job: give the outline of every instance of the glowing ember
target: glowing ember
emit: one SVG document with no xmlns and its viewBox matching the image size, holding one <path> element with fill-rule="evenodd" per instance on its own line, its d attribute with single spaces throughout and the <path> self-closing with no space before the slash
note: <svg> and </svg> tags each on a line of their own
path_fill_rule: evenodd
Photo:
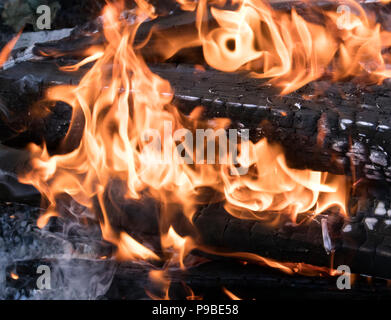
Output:
<svg viewBox="0 0 391 320">
<path fill-rule="evenodd" d="M 15 273 L 11 272 L 10 275 L 13 280 L 18 280 L 19 278 L 19 276 Z"/>
</svg>

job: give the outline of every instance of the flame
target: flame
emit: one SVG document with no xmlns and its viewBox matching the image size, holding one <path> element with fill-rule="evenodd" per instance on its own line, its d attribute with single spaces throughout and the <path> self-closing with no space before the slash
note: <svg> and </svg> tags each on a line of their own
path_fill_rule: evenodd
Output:
<svg viewBox="0 0 391 320">
<path fill-rule="evenodd" d="M 22 32 L 21 30 L 10 42 L 8 42 L 0 52 L 0 69 L 3 65 L 8 59 L 11 52 L 15 46 Z"/>
<path fill-rule="evenodd" d="M 224 293 L 232 300 L 237 300 L 235 301 L 242 300 L 242 299 L 237 296 L 230 291 L 224 287 L 222 288 Z"/>
<path fill-rule="evenodd" d="M 171 226 L 167 234 L 162 236 L 161 242 L 163 247 L 167 250 L 172 247 L 174 254 L 172 258 L 171 256 L 170 263 L 179 263 L 182 270 L 185 270 L 184 259 L 191 250 L 196 247 L 190 237 L 182 237 L 176 233 L 173 227 Z"/>
<path fill-rule="evenodd" d="M 71 72 L 79 70 L 79 68 L 87 64 L 95 61 L 102 57 L 105 54 L 101 51 L 99 51 L 84 59 L 80 62 L 73 66 L 67 66 L 61 67 L 59 68 L 62 72 L 63 71 Z"/>
<path fill-rule="evenodd" d="M 374 17 L 367 14 L 355 0 L 346 0 L 336 9 L 323 10 L 319 7 L 308 4 L 311 23 L 293 9 L 289 12 L 273 9 L 267 1 L 262 0 L 208 1 L 177 0 L 182 9 L 196 12 L 196 23 L 197 31 L 184 34 L 161 32 L 160 41 L 154 47 L 164 58 L 169 58 L 182 49 L 202 45 L 205 61 L 214 68 L 228 72 L 247 70 L 253 78 L 269 79 L 269 83 L 280 88 L 282 94 L 287 94 L 325 75 L 330 75 L 335 81 L 351 77 L 365 77 L 371 82 L 381 82 L 386 78 L 391 77 L 391 71 L 387 66 L 390 62 L 390 51 L 384 50 L 391 46 L 390 32 L 383 30 Z M 335 4 L 339 2 L 329 1 Z"/>
<path fill-rule="evenodd" d="M 50 88 L 45 95 L 48 101 L 62 101 L 73 107 L 72 124 L 63 143 L 64 150 L 71 136 L 78 131 L 76 120 L 82 118 L 84 122 L 83 133 L 79 144 L 74 150 L 55 155 L 50 155 L 45 146 L 30 145 L 32 170 L 20 177 L 20 182 L 32 184 L 40 191 L 48 205 L 47 213 L 37 222 L 42 229 L 52 216 L 59 215 L 58 199 L 65 194 L 81 205 L 95 213 L 100 222 L 103 238 L 117 246 L 116 258 L 122 260 L 159 260 L 169 257 L 171 265 L 178 265 L 185 270 L 185 258 L 196 248 L 213 254 L 249 260 L 291 273 L 312 271 L 317 274 L 325 270 L 302 264 L 285 264 L 250 253 L 227 253 L 203 247 L 193 235 L 180 236 L 173 228 L 177 212 L 183 213 L 190 223 L 199 205 L 213 201 L 224 201 L 227 212 L 241 219 L 262 219 L 262 212 L 273 211 L 277 217 L 281 214 L 290 214 L 294 222 L 298 213 L 310 212 L 314 216 L 332 206 L 338 206 L 345 215 L 346 189 L 344 177 L 308 170 L 296 170 L 288 167 L 282 149 L 263 140 L 256 143 L 234 136 L 230 141 L 226 140 L 227 119 L 199 120 L 200 108 L 186 118 L 172 104 L 173 90 L 167 81 L 152 73 L 134 46 L 135 35 L 140 25 L 147 19 L 156 17 L 154 8 L 146 2 L 139 0 L 135 12 L 137 20 L 131 27 L 120 18 L 124 3 L 108 4 L 103 11 L 105 46 L 97 50 L 92 50 L 90 56 L 74 66 L 62 69 L 73 72 L 84 64 L 95 62 L 77 86 L 63 85 Z M 297 13 L 281 15 L 280 19 L 261 1 L 243 1 L 235 12 L 212 7 L 211 12 L 221 27 L 207 32 L 202 19 L 206 9 L 206 1 L 199 2 L 183 1 L 181 5 L 196 6 L 200 40 L 203 45 L 206 59 L 213 66 L 226 71 L 233 71 L 260 58 L 264 63 L 264 72 L 254 75 L 273 77 L 284 80 L 292 90 L 321 74 L 319 63 L 329 63 L 338 47 L 321 26 L 307 24 Z M 145 193 L 161 202 L 163 208 L 160 215 L 162 255 L 158 255 L 147 244 L 112 226 L 105 193 L 113 179 L 122 181 L 125 186 L 125 198 L 139 200 Z M 212 154 L 221 162 L 199 161 L 197 154 L 207 151 L 196 147 L 189 136 L 201 129 L 214 133 L 220 132 L 207 141 L 216 141 L 222 149 L 229 150 L 228 154 Z M 168 300 L 169 283 L 164 271 L 155 270 L 149 274 L 152 281 L 159 282 Z M 262 22 L 268 26 L 271 38 L 262 42 L 263 50 L 254 47 L 254 43 L 262 39 L 256 23 Z M 222 45 L 234 36 L 236 44 L 235 51 L 229 51 Z M 299 41 L 297 47 L 286 40 Z M 310 55 L 315 55 L 310 60 L 299 63 Z M 332 46 L 333 50 L 324 50 L 326 44 Z M 308 74 L 307 66 L 316 68 Z M 237 158 L 231 147 L 237 147 Z M 240 169 L 245 169 L 246 174 L 240 174 Z M 288 30 L 296 30 L 294 34 L 289 34 Z M 313 36 L 318 31 L 321 38 Z M 353 47 L 345 43 L 344 48 Z M 188 157 L 181 156 L 184 151 Z"/>
<path fill-rule="evenodd" d="M 177 0 L 177 1 L 180 5 L 181 9 L 187 11 L 194 11 L 196 9 L 197 5 L 197 3 L 195 1 L 191 0 Z"/>
<path fill-rule="evenodd" d="M 164 292 L 164 296 L 158 296 L 154 294 L 147 290 L 147 294 L 153 299 L 156 300 L 170 300 L 169 294 L 169 290 L 171 282 L 167 277 L 166 271 L 164 270 L 151 270 L 149 273 L 149 277 L 152 283 L 162 292 Z"/>
<path fill-rule="evenodd" d="M 195 295 L 194 291 L 188 286 L 184 283 L 183 282 L 184 287 L 185 287 L 189 294 L 186 298 L 186 300 L 193 301 L 199 301 L 204 299 L 202 298 L 204 297 Z"/>
</svg>

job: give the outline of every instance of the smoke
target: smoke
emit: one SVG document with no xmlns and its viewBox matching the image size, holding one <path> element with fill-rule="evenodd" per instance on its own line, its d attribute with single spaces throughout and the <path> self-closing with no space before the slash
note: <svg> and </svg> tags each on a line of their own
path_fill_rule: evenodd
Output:
<svg viewBox="0 0 391 320">
<path fill-rule="evenodd" d="M 72 219 L 54 219 L 42 230 L 36 227 L 36 220 L 42 210 L 38 208 L 12 203 L 14 204 L 0 204 L 0 209 L 3 213 L 0 219 L 0 299 L 29 299 L 33 300 L 44 299 L 73 299 L 77 300 L 84 299 L 97 299 L 105 294 L 110 287 L 117 265 L 115 261 L 109 259 L 112 249 L 111 245 L 102 241 L 99 226 L 92 224 L 85 226 Z M 45 288 L 39 289 L 39 277 L 46 277 L 49 282 Z M 38 271 L 40 266 L 44 266 L 47 272 L 43 273 Z M 72 211 L 78 209 L 73 203 L 68 209 Z M 87 213 L 83 217 L 89 217 Z M 10 275 L 14 275 L 14 280 Z"/>
</svg>

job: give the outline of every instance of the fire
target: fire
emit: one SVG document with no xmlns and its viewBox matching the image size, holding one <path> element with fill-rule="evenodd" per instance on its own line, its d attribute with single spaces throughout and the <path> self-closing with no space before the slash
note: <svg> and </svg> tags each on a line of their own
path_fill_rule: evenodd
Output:
<svg viewBox="0 0 391 320">
<path fill-rule="evenodd" d="M 152 299 L 157 300 L 170 300 L 169 294 L 169 290 L 171 282 L 167 277 L 166 272 L 163 270 L 153 270 L 149 272 L 149 277 L 151 281 L 160 291 L 164 293 L 163 296 L 158 296 L 148 291 L 147 292 L 147 293 Z"/>
<path fill-rule="evenodd" d="M 243 300 L 237 296 L 230 291 L 224 287 L 223 288 L 223 292 L 232 300 Z"/>
<path fill-rule="evenodd" d="M 182 212 L 191 223 L 199 205 L 212 201 L 208 190 L 214 190 L 214 201 L 224 201 L 227 212 L 241 219 L 261 219 L 263 211 L 273 211 L 277 215 L 290 214 L 294 222 L 298 213 L 310 212 L 314 216 L 332 206 L 338 206 L 345 215 L 346 189 L 344 178 L 310 170 L 296 170 L 288 167 L 282 149 L 263 140 L 257 143 L 237 141 L 238 154 L 229 151 L 224 161 L 217 163 L 195 161 L 190 164 L 186 160 L 196 160 L 199 149 L 194 150 L 192 135 L 200 129 L 210 129 L 214 132 L 226 129 L 229 123 L 227 119 L 200 121 L 198 108 L 187 118 L 172 105 L 173 91 L 169 83 L 151 72 L 140 54 L 134 48 L 135 35 L 140 25 L 147 19 L 155 16 L 153 7 L 140 0 L 135 11 L 138 20 L 131 27 L 120 19 L 123 4 L 108 4 L 103 12 L 105 47 L 90 51 L 90 56 L 76 65 L 63 70 L 72 71 L 87 63 L 95 63 L 77 86 L 67 85 L 52 87 L 47 91 L 46 99 L 50 101 L 62 101 L 73 107 L 72 123 L 63 144 L 65 150 L 69 139 L 77 131 L 74 120 L 82 118 L 84 122 L 83 134 L 79 144 L 74 150 L 55 155 L 50 155 L 45 146 L 30 145 L 32 170 L 20 177 L 21 182 L 32 184 L 41 192 L 48 204 L 47 212 L 38 222 L 42 228 L 52 216 L 60 215 L 57 200 L 65 194 L 95 214 L 100 222 L 103 238 L 117 246 L 117 259 L 152 261 L 170 257 L 171 264 L 176 264 L 185 269 L 185 259 L 194 248 L 215 254 L 249 260 L 276 268 L 288 273 L 305 272 L 307 266 L 299 264 L 284 264 L 249 253 L 226 253 L 204 247 L 191 235 L 180 236 L 172 226 L 177 212 Z M 203 21 L 208 2 L 201 0 L 197 3 L 189 1 L 181 1 L 187 8 L 197 10 L 199 38 L 193 41 L 202 43 L 206 60 L 212 66 L 225 71 L 233 71 L 243 67 L 254 68 L 261 60 L 264 72 L 253 71 L 253 76 L 274 78 L 273 82 L 283 84 L 285 91 L 294 89 L 320 76 L 339 50 L 358 50 L 362 44 L 362 37 L 353 37 L 352 31 L 343 32 L 346 41 L 343 45 L 322 27 L 306 23 L 296 12 L 278 15 L 261 1 L 241 1 L 237 10 L 229 11 L 212 7 L 211 11 L 220 27 L 208 31 Z M 156 253 L 145 243 L 120 230 L 112 228 L 105 193 L 112 180 L 122 181 L 125 187 L 125 197 L 138 200 L 145 192 L 162 203 L 161 222 L 161 239 L 162 255 Z M 169 283 L 163 271 L 155 271 L 150 274 L 152 280 L 160 283 L 167 299 Z M 339 62 L 341 76 L 356 73 L 357 65 L 343 64 Z M 261 21 L 271 33 L 268 39 L 263 38 L 260 28 Z M 231 39 L 235 39 L 235 50 L 228 50 L 224 44 Z M 359 56 L 366 56 L 373 46 L 369 44 Z M 382 35 L 378 27 L 370 38 Z M 375 74 L 383 72 L 384 65 L 377 67 Z M 225 141 L 220 134 L 211 140 Z M 166 129 L 167 122 L 172 127 L 169 135 Z M 258 48 L 253 45 L 257 42 L 263 45 Z M 316 274 L 321 271 L 311 266 Z M 239 168 L 246 169 L 241 175 Z M 170 161 L 161 161 L 166 156 Z M 363 21 L 364 35 L 366 26 Z M 379 54 L 376 61 L 381 61 Z"/>
<path fill-rule="evenodd" d="M 163 247 L 167 250 L 171 247 L 174 251 L 174 256 L 170 260 L 171 263 L 179 263 L 182 270 L 186 270 L 185 269 L 184 259 L 191 250 L 196 247 L 193 243 L 190 237 L 182 237 L 176 233 L 171 225 L 167 234 L 162 236 L 161 242 Z"/>
<path fill-rule="evenodd" d="M 240 70 L 248 70 L 251 76 L 256 78 L 269 79 L 269 83 L 280 88 L 282 95 L 294 91 L 312 81 L 326 75 L 332 76 L 335 81 L 351 77 L 366 77 L 372 82 L 379 82 L 391 76 L 391 70 L 387 68 L 391 57 L 389 51 L 383 50 L 390 47 L 390 32 L 383 30 L 374 17 L 368 15 L 356 1 L 348 0 L 336 9 L 326 11 L 311 5 L 309 0 L 309 14 L 314 22 L 309 22 L 293 9 L 289 12 L 272 9 L 266 0 L 209 1 L 177 0 L 183 10 L 196 11 L 197 21 L 197 32 L 186 34 L 163 34 L 154 49 L 165 48 L 161 54 L 167 58 L 184 48 L 202 45 L 205 61 L 214 68 L 228 72 Z M 338 1 L 329 1 L 335 5 Z M 208 17 L 211 13 L 213 20 Z"/>
<path fill-rule="evenodd" d="M 100 51 L 97 51 L 97 52 L 86 58 L 80 62 L 73 66 L 66 66 L 58 68 L 61 69 L 59 70 L 70 72 L 79 70 L 79 68 L 89 63 L 93 62 L 102 57 L 104 53 Z"/>
<path fill-rule="evenodd" d="M 8 59 L 11 52 L 15 46 L 22 32 L 21 30 L 8 44 L 4 46 L 4 47 L 0 52 L 0 69 Z"/>
<path fill-rule="evenodd" d="M 203 300 L 203 298 L 204 297 L 195 295 L 194 291 L 188 286 L 185 283 L 184 285 L 185 287 L 189 293 L 189 294 L 186 298 L 186 300 L 193 301 Z"/>
</svg>

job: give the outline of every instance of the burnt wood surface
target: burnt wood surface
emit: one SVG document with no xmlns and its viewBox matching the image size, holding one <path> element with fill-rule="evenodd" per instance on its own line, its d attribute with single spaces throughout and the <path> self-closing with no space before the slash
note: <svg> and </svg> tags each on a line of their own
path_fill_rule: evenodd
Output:
<svg viewBox="0 0 391 320">
<path fill-rule="evenodd" d="M 288 275 L 279 271 L 250 264 L 245 265 L 231 260 L 217 260 L 189 268 L 186 272 L 169 272 L 172 282 L 169 294 L 172 299 L 189 299 L 189 290 L 184 289 L 184 284 L 193 290 L 195 295 L 206 300 L 221 299 L 229 299 L 222 291 L 223 286 L 241 298 L 247 300 L 255 299 L 260 301 L 277 299 L 282 300 L 314 300 L 325 298 L 340 300 L 355 299 L 370 299 L 378 300 L 390 298 L 390 290 L 385 287 L 385 280 L 374 278 L 371 285 L 363 278 L 357 277 L 357 281 L 352 286 L 352 290 L 339 291 L 336 287 L 336 277 L 322 276 L 307 277 L 300 275 Z M 135 266 L 131 264 L 120 265 L 114 276 L 112 285 L 104 297 L 111 299 L 127 299 L 142 298 L 143 282 L 139 282 L 139 289 L 129 292 L 127 283 L 135 283 L 133 274 Z M 137 273 L 142 275 L 138 279 L 145 279 L 145 270 L 143 276 L 141 267 Z"/>
</svg>

